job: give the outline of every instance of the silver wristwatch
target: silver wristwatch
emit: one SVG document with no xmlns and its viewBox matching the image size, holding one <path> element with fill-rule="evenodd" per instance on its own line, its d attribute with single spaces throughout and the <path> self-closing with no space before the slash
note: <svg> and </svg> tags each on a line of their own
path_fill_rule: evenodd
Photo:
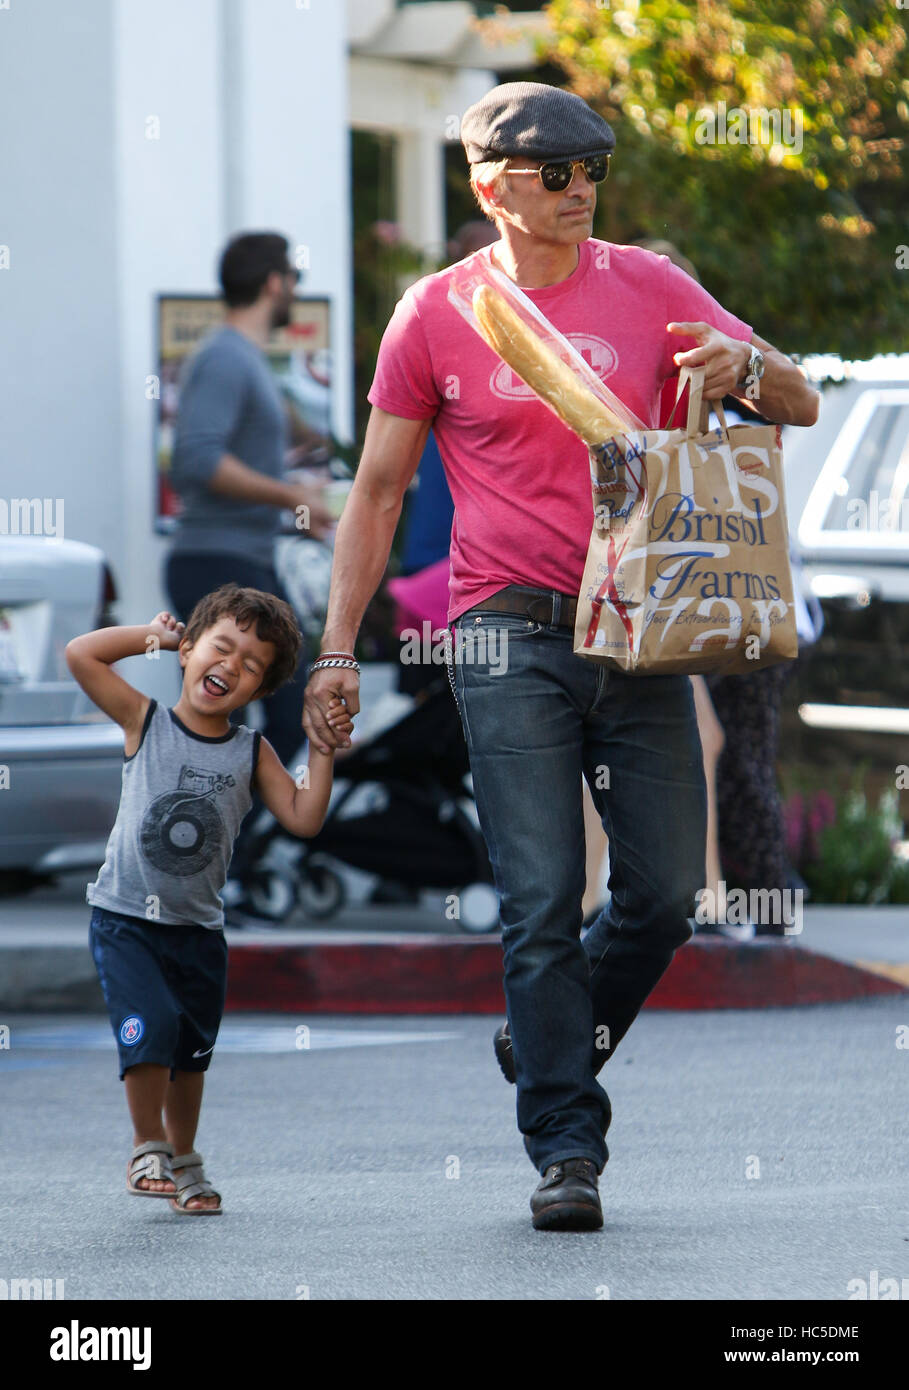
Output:
<svg viewBox="0 0 909 1390">
<path fill-rule="evenodd" d="M 737 383 L 738 388 L 744 388 L 751 378 L 758 380 L 763 376 L 765 368 L 765 361 L 764 356 L 760 349 L 751 344 L 750 356 L 742 377 Z"/>
</svg>

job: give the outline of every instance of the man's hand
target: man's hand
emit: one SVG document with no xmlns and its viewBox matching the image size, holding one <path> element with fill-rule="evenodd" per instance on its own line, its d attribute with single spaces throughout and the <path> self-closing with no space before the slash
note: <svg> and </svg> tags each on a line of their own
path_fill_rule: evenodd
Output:
<svg viewBox="0 0 909 1390">
<path fill-rule="evenodd" d="M 185 624 L 177 620 L 173 615 L 166 611 L 162 611 L 149 623 L 149 630 L 158 637 L 160 649 L 177 651 L 185 631 Z"/>
<path fill-rule="evenodd" d="M 359 675 L 351 667 L 322 668 L 311 676 L 304 693 L 303 730 L 319 752 L 326 754 L 333 749 L 351 747 L 352 718 L 359 712 Z"/>
<path fill-rule="evenodd" d="M 693 368 L 701 366 L 705 367 L 704 397 L 708 400 L 719 400 L 734 390 L 743 376 L 751 355 L 751 345 L 733 338 L 704 322 L 688 323 L 670 322 L 666 331 L 695 338 L 698 344 L 697 348 L 674 354 L 676 366 Z"/>
<path fill-rule="evenodd" d="M 667 331 L 694 337 L 699 345 L 695 349 L 673 355 L 678 367 L 705 366 L 704 397 L 708 400 L 718 400 L 730 393 L 748 401 L 766 419 L 778 423 L 810 427 L 818 420 L 821 395 L 810 383 L 804 369 L 756 334 L 752 335 L 750 345 L 734 339 L 705 323 L 673 323 L 667 325 Z M 752 347 L 757 347 L 764 356 L 764 372 L 761 378 L 747 381 L 744 389 L 737 386 L 747 370 Z"/>
</svg>

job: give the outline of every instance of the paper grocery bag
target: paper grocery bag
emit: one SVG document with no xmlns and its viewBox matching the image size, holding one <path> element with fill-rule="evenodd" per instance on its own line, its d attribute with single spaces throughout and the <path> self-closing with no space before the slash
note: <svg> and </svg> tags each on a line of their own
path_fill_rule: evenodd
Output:
<svg viewBox="0 0 909 1390">
<path fill-rule="evenodd" d="M 636 438 L 612 440 L 590 451 L 594 521 L 577 609 L 574 650 L 578 655 L 610 663 L 629 673 L 748 673 L 798 656 L 779 426 L 746 424 L 726 427 L 721 405 L 713 404 L 721 427 L 707 431 L 708 408 L 703 399 L 704 369 L 681 372 L 676 403 L 690 380 L 687 427 L 643 432 Z"/>
</svg>

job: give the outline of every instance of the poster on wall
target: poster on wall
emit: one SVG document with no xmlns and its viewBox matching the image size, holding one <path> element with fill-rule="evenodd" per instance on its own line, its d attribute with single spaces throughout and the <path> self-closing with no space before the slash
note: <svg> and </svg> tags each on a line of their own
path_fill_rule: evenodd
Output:
<svg viewBox="0 0 909 1390">
<path fill-rule="evenodd" d="M 265 351 L 288 411 L 290 448 L 286 462 L 289 469 L 305 465 L 331 435 L 332 393 L 328 298 L 297 298 L 293 301 L 290 325 L 274 332 Z M 181 503 L 169 480 L 170 468 L 179 399 L 179 386 L 183 365 L 204 337 L 223 323 L 225 308 L 223 301 L 215 295 L 158 295 L 158 364 L 159 394 L 155 441 L 156 505 L 156 531 L 172 531 Z"/>
</svg>

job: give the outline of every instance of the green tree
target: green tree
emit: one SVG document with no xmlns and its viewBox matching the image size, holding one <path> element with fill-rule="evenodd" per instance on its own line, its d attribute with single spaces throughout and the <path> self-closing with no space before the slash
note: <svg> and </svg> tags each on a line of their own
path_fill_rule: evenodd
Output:
<svg viewBox="0 0 909 1390">
<path fill-rule="evenodd" d="M 909 316 L 909 255 L 898 250 L 909 242 L 906 143 L 909 132 L 909 16 L 892 0 L 696 0 L 553 0 L 546 6 L 553 35 L 540 46 L 540 60 L 557 63 L 574 89 L 603 114 L 616 129 L 617 147 L 609 182 L 601 192 L 597 234 L 622 243 L 655 236 L 670 239 L 694 262 L 705 284 L 720 301 L 789 353 L 836 352 L 849 359 L 906 349 Z M 726 109 L 726 141 L 720 123 L 707 119 Z M 736 110 L 754 114 L 744 128 Z"/>
</svg>

